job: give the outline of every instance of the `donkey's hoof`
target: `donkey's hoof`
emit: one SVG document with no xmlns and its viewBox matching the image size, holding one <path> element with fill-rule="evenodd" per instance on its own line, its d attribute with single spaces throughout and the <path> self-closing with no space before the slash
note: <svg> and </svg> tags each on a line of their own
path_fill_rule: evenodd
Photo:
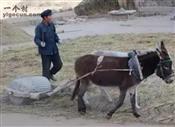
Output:
<svg viewBox="0 0 175 127">
<path fill-rule="evenodd" d="M 86 114 L 86 110 L 79 110 L 79 112 L 81 115 L 85 115 Z"/>
<path fill-rule="evenodd" d="M 136 108 L 139 109 L 141 109 L 141 107 L 137 104 L 136 103 Z"/>
<path fill-rule="evenodd" d="M 141 115 L 137 113 L 133 113 L 133 115 L 137 118 L 139 118 Z"/>
<path fill-rule="evenodd" d="M 87 113 L 83 111 L 82 111 L 78 113 L 80 113 L 80 115 L 85 115 Z"/>
<path fill-rule="evenodd" d="M 112 115 L 107 114 L 106 116 L 106 120 L 107 118 L 108 120 L 112 118 Z"/>
</svg>

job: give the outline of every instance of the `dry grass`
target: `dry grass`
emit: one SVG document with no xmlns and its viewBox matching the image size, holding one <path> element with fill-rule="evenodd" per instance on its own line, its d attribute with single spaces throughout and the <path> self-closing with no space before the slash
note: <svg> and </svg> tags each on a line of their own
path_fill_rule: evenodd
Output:
<svg viewBox="0 0 175 127">
<path fill-rule="evenodd" d="M 74 78 L 73 64 L 77 57 L 85 54 L 90 53 L 95 50 L 106 50 L 125 51 L 129 51 L 135 49 L 140 50 L 155 49 L 155 44 L 161 40 L 165 40 L 166 45 L 170 54 L 174 62 L 175 58 L 175 48 L 174 34 L 159 34 L 138 34 L 140 35 L 132 34 L 108 35 L 102 36 L 84 37 L 69 41 L 70 42 L 60 45 L 60 51 L 61 55 L 64 62 L 64 67 L 57 76 L 58 82 L 55 84 L 59 84 L 60 81 Z M 156 76 L 152 76 L 142 83 L 139 89 L 139 92 L 142 109 L 140 111 L 143 116 L 139 119 L 135 119 L 130 112 L 130 109 L 128 99 L 126 100 L 125 105 L 116 113 L 111 121 L 133 121 L 154 122 L 171 123 L 175 123 L 175 83 L 170 85 L 166 84 Z M 36 54 L 36 49 L 33 47 L 27 47 L 23 49 L 12 49 L 8 51 L 4 52 L 3 57 L 0 62 L 2 69 L 3 74 L 0 74 L 0 81 L 3 88 L 13 79 L 20 75 L 39 75 L 41 72 L 40 62 L 40 58 Z M 65 116 L 66 118 L 79 117 L 81 116 L 77 112 L 76 102 L 70 102 L 69 96 L 59 97 L 61 96 L 57 96 L 41 101 L 36 102 L 32 105 L 19 107 L 10 105 L 1 106 L 4 112 L 16 112 L 29 113 L 41 115 L 54 117 L 61 116 Z M 104 101 L 97 101 L 101 97 L 96 96 L 96 104 L 91 106 L 91 107 L 88 111 L 88 115 L 82 117 L 87 118 L 94 118 L 104 120 L 104 111 L 109 110 L 105 107 L 109 104 Z M 112 94 L 117 95 L 113 91 L 112 89 Z"/>
<path fill-rule="evenodd" d="M 15 44 L 27 42 L 31 41 L 31 38 L 28 34 L 16 27 L 14 26 L 16 25 L 11 24 L 7 24 L 7 23 L 3 21 L 0 23 L 0 27 L 3 32 L 0 34 L 0 38 L 2 39 L 1 45 Z"/>
</svg>

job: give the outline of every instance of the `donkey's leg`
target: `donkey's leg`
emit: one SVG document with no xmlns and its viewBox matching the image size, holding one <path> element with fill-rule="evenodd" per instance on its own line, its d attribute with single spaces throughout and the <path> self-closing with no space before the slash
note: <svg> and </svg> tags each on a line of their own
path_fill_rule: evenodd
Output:
<svg viewBox="0 0 175 127">
<path fill-rule="evenodd" d="M 117 103 L 113 109 L 107 114 L 106 118 L 109 119 L 110 119 L 117 109 L 121 107 L 123 104 L 126 94 L 127 90 L 120 90 L 120 94 L 119 99 Z"/>
<path fill-rule="evenodd" d="M 90 105 L 89 101 L 88 98 L 89 100 L 89 96 L 88 92 L 86 92 L 83 97 L 83 99 L 86 105 Z"/>
<path fill-rule="evenodd" d="M 113 100 L 110 94 L 109 95 L 109 91 L 104 87 L 99 87 L 101 91 L 101 95 L 107 98 L 109 102 L 113 102 Z"/>
<path fill-rule="evenodd" d="M 86 112 L 86 107 L 83 97 L 89 85 L 89 81 L 87 79 L 83 79 L 79 82 L 81 82 L 80 89 L 79 87 L 78 100 L 78 110 L 81 114 L 85 114 Z"/>
<path fill-rule="evenodd" d="M 141 116 L 137 113 L 136 102 L 136 96 L 135 91 L 134 93 L 130 93 L 130 99 L 133 113 L 133 115 L 137 118 Z"/>
<path fill-rule="evenodd" d="M 139 86 L 136 86 L 135 89 L 135 101 L 136 99 L 135 105 L 137 109 L 140 109 L 141 108 L 139 104 L 138 103 L 138 94 L 137 87 Z"/>
<path fill-rule="evenodd" d="M 140 109 L 140 107 L 138 103 L 138 96 L 137 87 L 139 86 L 136 85 L 132 87 L 129 89 L 129 94 L 131 95 L 135 94 L 135 105 L 137 109 Z"/>
</svg>

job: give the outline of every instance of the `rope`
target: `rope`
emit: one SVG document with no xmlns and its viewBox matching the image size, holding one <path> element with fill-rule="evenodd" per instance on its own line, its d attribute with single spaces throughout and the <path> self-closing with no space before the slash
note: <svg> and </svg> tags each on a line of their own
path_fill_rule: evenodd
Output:
<svg viewBox="0 0 175 127">
<path fill-rule="evenodd" d="M 97 67 L 93 70 L 95 71 L 88 72 L 90 73 L 87 73 L 84 75 L 78 78 L 71 80 L 66 83 L 65 84 L 65 85 L 70 83 L 73 82 L 80 80 L 87 77 L 91 75 L 94 75 L 94 73 L 99 72 L 112 71 L 125 72 L 130 72 L 133 70 L 131 69 L 104 69 L 96 70 L 99 68 Z"/>
<path fill-rule="evenodd" d="M 46 95 L 46 97 L 51 96 L 58 92 L 59 90 L 68 88 L 69 87 L 75 84 L 73 84 L 73 82 L 80 80 L 89 76 L 90 75 L 94 75 L 95 72 L 99 72 L 112 71 L 118 71 L 129 72 L 127 71 L 131 72 L 133 70 L 129 69 L 104 69 L 96 70 L 102 66 L 96 66 L 96 68 L 92 71 L 88 73 L 87 73 L 84 75 L 78 78 L 76 78 L 72 80 L 67 81 L 67 82 L 61 85 L 65 87 L 60 88 L 60 87 L 55 88 L 54 90 L 48 93 L 44 94 L 39 94 L 39 97 L 36 98 L 38 98 L 45 97 Z"/>
</svg>

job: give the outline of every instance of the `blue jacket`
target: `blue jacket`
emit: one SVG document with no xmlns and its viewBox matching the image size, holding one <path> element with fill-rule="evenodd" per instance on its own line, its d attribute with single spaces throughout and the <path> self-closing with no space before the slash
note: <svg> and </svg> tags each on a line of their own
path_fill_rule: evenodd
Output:
<svg viewBox="0 0 175 127">
<path fill-rule="evenodd" d="M 39 23 L 41 24 L 38 24 L 35 30 L 35 34 L 34 41 L 36 45 L 37 45 L 39 49 L 39 53 L 45 55 L 52 55 L 58 53 L 58 48 L 56 43 L 59 43 L 59 38 L 57 34 L 56 35 L 56 30 L 54 24 L 52 23 L 48 24 L 48 25 L 43 22 Z M 45 42 L 46 46 L 45 44 L 45 47 L 42 47 L 41 44 L 42 41 Z"/>
</svg>

